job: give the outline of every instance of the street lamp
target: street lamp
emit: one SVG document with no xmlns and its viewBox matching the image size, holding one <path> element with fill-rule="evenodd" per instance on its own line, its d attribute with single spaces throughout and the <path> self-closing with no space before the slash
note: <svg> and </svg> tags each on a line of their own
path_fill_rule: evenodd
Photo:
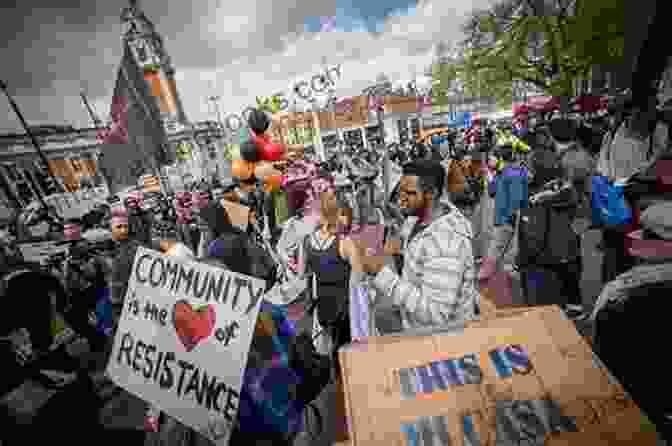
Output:
<svg viewBox="0 0 672 446">
<path fill-rule="evenodd" d="M 221 96 L 209 96 L 207 99 L 214 107 L 215 112 L 218 125 L 220 129 L 224 128 L 223 122 L 221 117 L 221 113 L 219 105 L 219 101 L 221 100 Z"/>
</svg>

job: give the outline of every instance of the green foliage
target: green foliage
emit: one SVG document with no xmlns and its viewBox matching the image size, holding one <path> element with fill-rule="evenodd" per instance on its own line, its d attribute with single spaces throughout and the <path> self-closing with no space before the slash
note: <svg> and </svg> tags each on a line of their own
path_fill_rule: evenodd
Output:
<svg viewBox="0 0 672 446">
<path fill-rule="evenodd" d="M 192 155 L 193 149 L 191 143 L 183 141 L 180 141 L 176 147 L 176 157 L 178 161 L 188 161 L 192 159 Z"/>
<path fill-rule="evenodd" d="M 447 105 L 449 100 L 448 95 L 457 76 L 457 67 L 453 64 L 442 62 L 437 62 L 432 65 L 432 104 L 439 107 Z"/>
<path fill-rule="evenodd" d="M 280 111 L 282 104 L 282 99 L 278 96 L 262 97 L 256 96 L 257 109 L 268 112 L 274 114 Z"/>
<path fill-rule="evenodd" d="M 552 10 L 540 15 L 535 14 L 534 2 L 523 0 L 501 0 L 488 10 L 475 11 L 463 27 L 468 37 L 465 43 L 466 50 L 463 62 L 457 67 L 458 75 L 463 81 L 468 92 L 494 96 L 499 103 L 511 101 L 512 97 L 512 81 L 523 81 L 538 88 L 551 95 L 573 96 L 576 81 L 590 72 L 592 66 L 600 64 L 618 64 L 623 52 L 624 14 L 624 0 L 553 0 Z M 576 10 L 576 15 L 571 9 L 572 4 Z"/>
</svg>

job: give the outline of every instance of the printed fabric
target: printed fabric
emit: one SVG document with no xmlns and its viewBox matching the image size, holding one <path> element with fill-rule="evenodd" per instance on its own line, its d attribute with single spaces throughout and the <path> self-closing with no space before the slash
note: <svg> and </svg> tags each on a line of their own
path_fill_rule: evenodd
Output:
<svg viewBox="0 0 672 446">
<path fill-rule="evenodd" d="M 439 214 L 428 226 L 422 228 L 407 244 L 404 251 L 404 263 L 401 276 L 397 274 L 391 266 L 386 266 L 375 277 L 373 283 L 375 287 L 381 294 L 380 299 L 386 300 L 401 309 L 403 325 L 405 329 L 447 325 L 459 321 L 469 320 L 475 318 L 475 308 L 480 298 L 476 283 L 477 275 L 472 248 L 473 233 L 470 221 L 453 205 L 446 202 L 443 214 Z"/>
<path fill-rule="evenodd" d="M 289 353 L 291 340 L 296 336 L 296 326 L 287 316 L 287 307 L 272 305 L 263 301 L 260 311 L 244 377 L 239 407 L 239 426 L 241 431 L 252 433 L 258 432 L 295 433 L 302 429 L 302 408 L 292 395 L 291 389 L 300 384 L 301 378 L 289 365 Z"/>
</svg>

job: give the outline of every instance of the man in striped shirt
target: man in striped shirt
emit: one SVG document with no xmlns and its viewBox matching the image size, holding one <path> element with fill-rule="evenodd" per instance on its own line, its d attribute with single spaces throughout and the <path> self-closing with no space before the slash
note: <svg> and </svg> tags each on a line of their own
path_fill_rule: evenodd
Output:
<svg viewBox="0 0 672 446">
<path fill-rule="evenodd" d="M 431 161 L 416 161 L 405 166 L 399 189 L 400 206 L 407 216 L 406 223 L 407 230 L 402 232 L 400 239 L 386 241 L 384 256 L 367 255 L 360 249 L 351 260 L 356 281 L 367 273 L 374 275 L 372 283 L 379 293 L 376 306 L 382 308 L 397 307 L 400 311 L 404 329 L 447 325 L 453 323 L 474 319 L 480 298 L 476 283 L 477 274 L 472 251 L 472 230 L 470 221 L 449 201 L 441 200 L 445 179 L 445 170 L 441 164 Z M 400 275 L 392 258 L 403 254 L 403 265 Z"/>
</svg>

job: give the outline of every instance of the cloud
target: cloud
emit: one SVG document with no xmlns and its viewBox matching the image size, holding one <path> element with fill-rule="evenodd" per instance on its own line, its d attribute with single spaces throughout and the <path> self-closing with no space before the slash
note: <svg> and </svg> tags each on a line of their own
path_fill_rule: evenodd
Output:
<svg viewBox="0 0 672 446">
<path fill-rule="evenodd" d="M 236 113 L 254 102 L 255 97 L 288 91 L 293 82 L 310 77 L 321 69 L 324 57 L 329 65 L 343 63 L 343 76 L 336 86 L 338 95 L 355 95 L 372 82 L 378 73 L 384 72 L 393 80 L 410 79 L 414 72 L 420 75 L 431 61 L 432 48 L 439 40 L 454 41 L 461 39 L 460 28 L 464 14 L 477 7 L 488 4 L 489 0 L 452 1 L 432 0 L 409 6 L 407 0 L 397 9 L 376 15 L 371 12 L 374 4 L 365 4 L 371 11 L 332 0 L 288 0 L 284 2 L 204 0 L 192 3 L 175 0 L 144 0 L 142 7 L 164 37 L 164 43 L 175 65 L 178 89 L 188 118 L 195 121 L 214 118 L 206 99 L 210 94 L 222 97 L 220 108 L 225 113 Z M 119 13 L 124 2 L 104 2 L 106 10 L 76 10 L 74 0 L 67 0 L 74 4 L 56 15 L 54 9 L 38 9 L 23 23 L 0 33 L 16 46 L 24 38 L 24 48 L 13 55 L 0 49 L 0 60 L 22 60 L 5 76 L 30 124 L 69 122 L 76 126 L 87 126 L 91 124 L 78 96 L 80 87 L 85 87 L 98 113 L 106 117 L 121 54 Z M 306 27 L 306 17 L 337 16 L 336 29 L 332 32 L 319 34 Z M 14 131 L 19 127 L 8 106 L 0 106 L 0 118 L 0 131 Z M 19 33 L 19 29 L 39 29 L 34 38 L 27 32 Z"/>
</svg>

